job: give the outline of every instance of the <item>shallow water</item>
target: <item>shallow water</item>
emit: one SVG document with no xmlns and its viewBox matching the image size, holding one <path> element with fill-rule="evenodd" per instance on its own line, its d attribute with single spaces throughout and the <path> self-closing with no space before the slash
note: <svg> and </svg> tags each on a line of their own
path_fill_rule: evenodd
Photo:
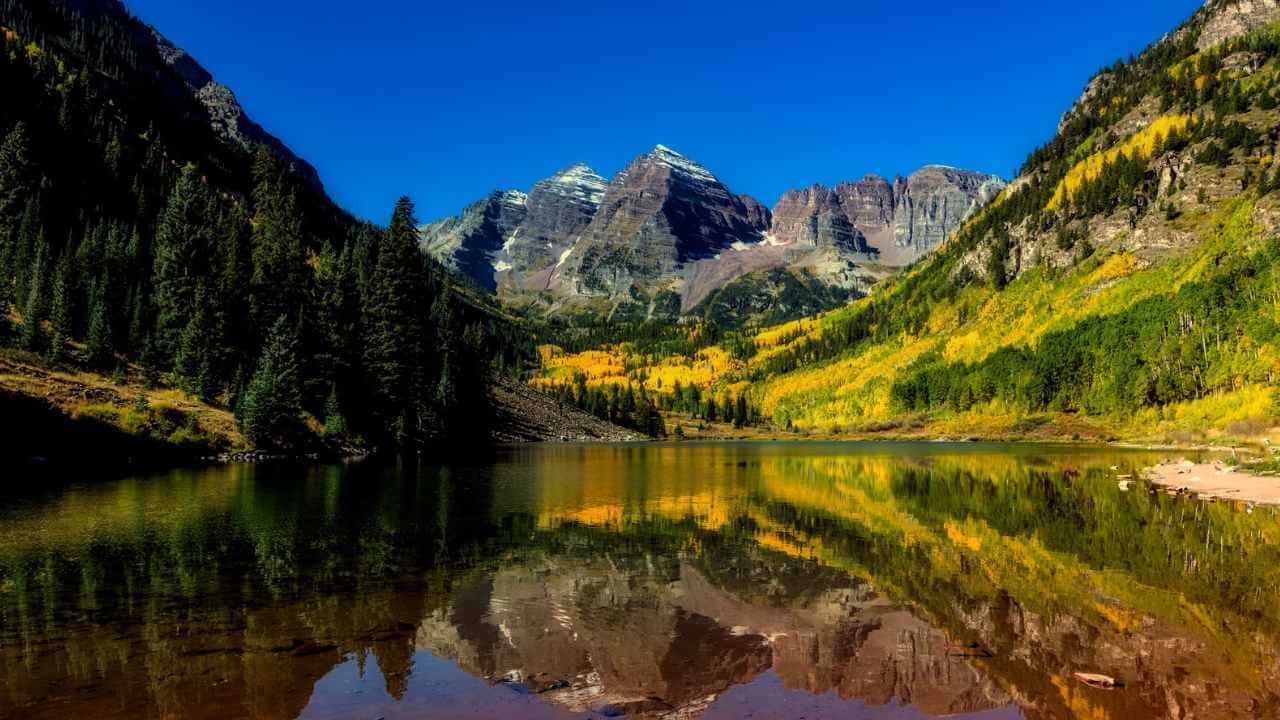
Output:
<svg viewBox="0 0 1280 720">
<path fill-rule="evenodd" d="M 467 465 L 230 466 L 121 479 L 68 478 L 65 485 L 0 501 L 0 718 L 563 718 L 620 716 L 691 718 L 1051 718 L 1280 717 L 1280 524 L 1274 511 L 1191 501 L 1119 486 L 1116 478 L 1161 458 L 1151 453 L 1027 446 L 902 444 L 685 444 L 513 448 Z M 1109 674 L 1123 687 L 1104 691 L 1081 683 L 1075 672 Z"/>
</svg>

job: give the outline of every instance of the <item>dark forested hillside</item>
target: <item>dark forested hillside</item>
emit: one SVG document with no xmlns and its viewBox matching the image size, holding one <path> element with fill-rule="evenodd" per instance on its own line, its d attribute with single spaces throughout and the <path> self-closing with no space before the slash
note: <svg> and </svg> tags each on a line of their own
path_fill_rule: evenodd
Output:
<svg viewBox="0 0 1280 720">
<path fill-rule="evenodd" d="M 245 117 L 227 90 L 217 106 L 196 98 L 189 76 L 207 77 L 188 57 L 171 64 L 175 50 L 113 0 L 0 0 L 0 281 L 0 337 L 11 352 L 64 367 L 113 375 L 120 384 L 172 385 L 208 403 L 233 410 L 247 439 L 256 446 L 294 446 L 318 434 L 382 445 L 442 439 L 483 439 L 487 434 L 486 387 L 490 372 L 515 368 L 530 356 L 529 344 L 515 327 L 468 294 L 418 251 L 413 203 L 405 197 L 395 206 L 388 228 L 355 221 L 326 197 L 313 170 Z M 233 132 L 210 118 L 231 112 L 238 124 Z"/>
</svg>

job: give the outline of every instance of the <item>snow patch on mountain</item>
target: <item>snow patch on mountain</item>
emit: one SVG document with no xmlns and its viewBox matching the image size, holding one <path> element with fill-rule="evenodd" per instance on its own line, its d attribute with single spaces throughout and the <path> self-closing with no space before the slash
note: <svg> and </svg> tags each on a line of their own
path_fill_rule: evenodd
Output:
<svg viewBox="0 0 1280 720">
<path fill-rule="evenodd" d="M 679 153 L 659 143 L 649 154 L 649 158 L 678 172 L 698 182 L 705 183 L 718 183 L 717 178 L 702 166 Z"/>
<path fill-rule="evenodd" d="M 521 228 L 517 227 L 504 243 L 502 247 L 502 252 L 510 254 L 520 233 Z"/>
</svg>

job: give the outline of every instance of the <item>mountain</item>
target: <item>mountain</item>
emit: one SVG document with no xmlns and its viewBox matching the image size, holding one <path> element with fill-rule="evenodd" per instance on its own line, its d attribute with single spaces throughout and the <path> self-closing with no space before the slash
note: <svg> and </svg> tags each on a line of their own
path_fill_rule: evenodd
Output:
<svg viewBox="0 0 1280 720">
<path fill-rule="evenodd" d="M 500 264 L 494 258 L 512 237 L 527 215 L 527 194 L 516 191 L 493 192 L 483 200 L 468 206 L 460 216 L 445 219 L 422 228 L 421 233 L 423 249 L 451 269 L 473 279 L 487 289 L 496 289 L 495 273 Z"/>
<path fill-rule="evenodd" d="M 795 246 L 838 247 L 901 263 L 927 252 L 910 270 L 883 281 L 871 296 L 841 309 L 747 335 L 707 338 L 674 330 L 669 338 L 601 349 L 590 367 L 617 368 L 606 381 L 668 390 L 662 404 L 677 410 L 742 394 L 777 426 L 815 433 L 890 433 L 917 436 L 1128 438 L 1162 442 L 1275 442 L 1279 439 L 1280 317 L 1274 300 L 1280 293 L 1280 83 L 1280 4 L 1272 0 L 1212 0 L 1179 27 L 1128 61 L 1112 64 L 1090 79 L 1049 142 L 1031 153 L 1015 180 L 974 213 L 966 198 L 991 194 L 999 185 L 943 168 L 927 168 L 903 182 L 868 178 L 853 184 L 788 193 L 774 210 L 772 239 Z M 587 367 L 572 353 L 545 352 L 550 361 L 538 381 L 553 388 L 567 368 Z M 671 373 L 685 368 L 684 391 L 696 383 L 698 396 L 675 397 Z"/>
<path fill-rule="evenodd" d="M 869 175 L 859 181 L 841 183 L 834 188 L 818 186 L 786 193 L 775 208 L 773 234 L 778 243 L 817 247 L 834 246 L 871 257 L 880 265 L 897 268 L 909 265 L 937 248 L 979 208 L 997 196 L 1006 184 L 998 177 L 941 166 L 927 166 L 905 178 L 897 178 L 892 184 L 877 175 Z"/>
<path fill-rule="evenodd" d="M 215 136 L 223 147 L 208 153 L 215 164 L 233 166 L 236 154 L 251 153 L 257 145 L 265 145 L 317 191 L 323 189 L 316 169 L 295 154 L 285 143 L 252 120 L 229 88 L 218 83 L 198 61 L 165 37 L 160 31 L 134 18 L 120 0 L 54 0 L 49 2 L 7 0 L 0 11 L 10 41 L 36 41 L 36 47 L 75 56 L 75 64 L 93 67 L 99 83 L 108 87 L 130 111 L 150 113 L 158 131 L 177 141 L 179 136 Z M 96 39 L 85 35 L 86 28 L 102 29 L 106 36 Z"/>
<path fill-rule="evenodd" d="M 605 294 L 614 297 L 639 291 L 650 297 L 671 287 L 682 269 L 691 262 L 713 258 L 736 245 L 759 243 L 767 226 L 757 204 L 733 194 L 705 168 L 660 144 L 650 153 L 633 161 L 612 180 L 604 195 L 601 206 L 559 272 L 553 274 L 551 288 L 559 286 L 577 295 Z"/>
<path fill-rule="evenodd" d="M 517 191 L 496 192 L 458 215 L 422 227 L 422 245 L 428 253 L 513 305 L 554 313 L 588 313 L 619 318 L 671 318 L 694 314 L 729 322 L 787 318 L 835 307 L 868 289 L 875 281 L 931 252 L 983 203 L 995 197 L 1005 184 L 993 176 L 933 165 L 892 183 L 875 176 L 829 189 L 818 187 L 786 193 L 772 211 L 753 198 L 735 194 L 702 165 L 661 144 L 630 163 L 608 183 L 586 165 L 575 165 L 535 185 L 527 196 Z"/>
<path fill-rule="evenodd" d="M 153 27 L 147 26 L 145 30 L 138 33 L 138 39 L 142 46 L 153 50 L 171 68 L 204 110 L 204 114 L 194 116 L 198 122 L 205 123 L 223 140 L 247 152 L 259 145 L 266 145 L 317 190 L 323 189 L 319 174 L 312 165 L 299 157 L 278 138 L 268 132 L 250 118 L 229 87 L 216 82 L 211 74 L 183 49 L 177 47 Z M 168 92 L 180 94 L 175 87 Z"/>
</svg>

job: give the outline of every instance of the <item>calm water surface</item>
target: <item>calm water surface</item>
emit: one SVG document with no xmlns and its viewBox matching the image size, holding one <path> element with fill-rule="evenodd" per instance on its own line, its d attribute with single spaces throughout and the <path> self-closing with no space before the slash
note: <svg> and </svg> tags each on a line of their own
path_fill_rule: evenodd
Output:
<svg viewBox="0 0 1280 720">
<path fill-rule="evenodd" d="M 1146 453 L 1022 446 L 717 444 L 520 448 L 466 466 L 232 466 L 113 480 L 86 477 L 35 495 L 5 496 L 0 504 L 0 718 L 385 718 L 927 718 L 1280 718 L 1280 522 L 1272 510 L 1208 504 L 1118 486 L 1118 477 L 1160 458 Z M 1077 672 L 1104 673 L 1123 683 L 1117 690 L 1094 689 L 1076 679 Z"/>
</svg>

